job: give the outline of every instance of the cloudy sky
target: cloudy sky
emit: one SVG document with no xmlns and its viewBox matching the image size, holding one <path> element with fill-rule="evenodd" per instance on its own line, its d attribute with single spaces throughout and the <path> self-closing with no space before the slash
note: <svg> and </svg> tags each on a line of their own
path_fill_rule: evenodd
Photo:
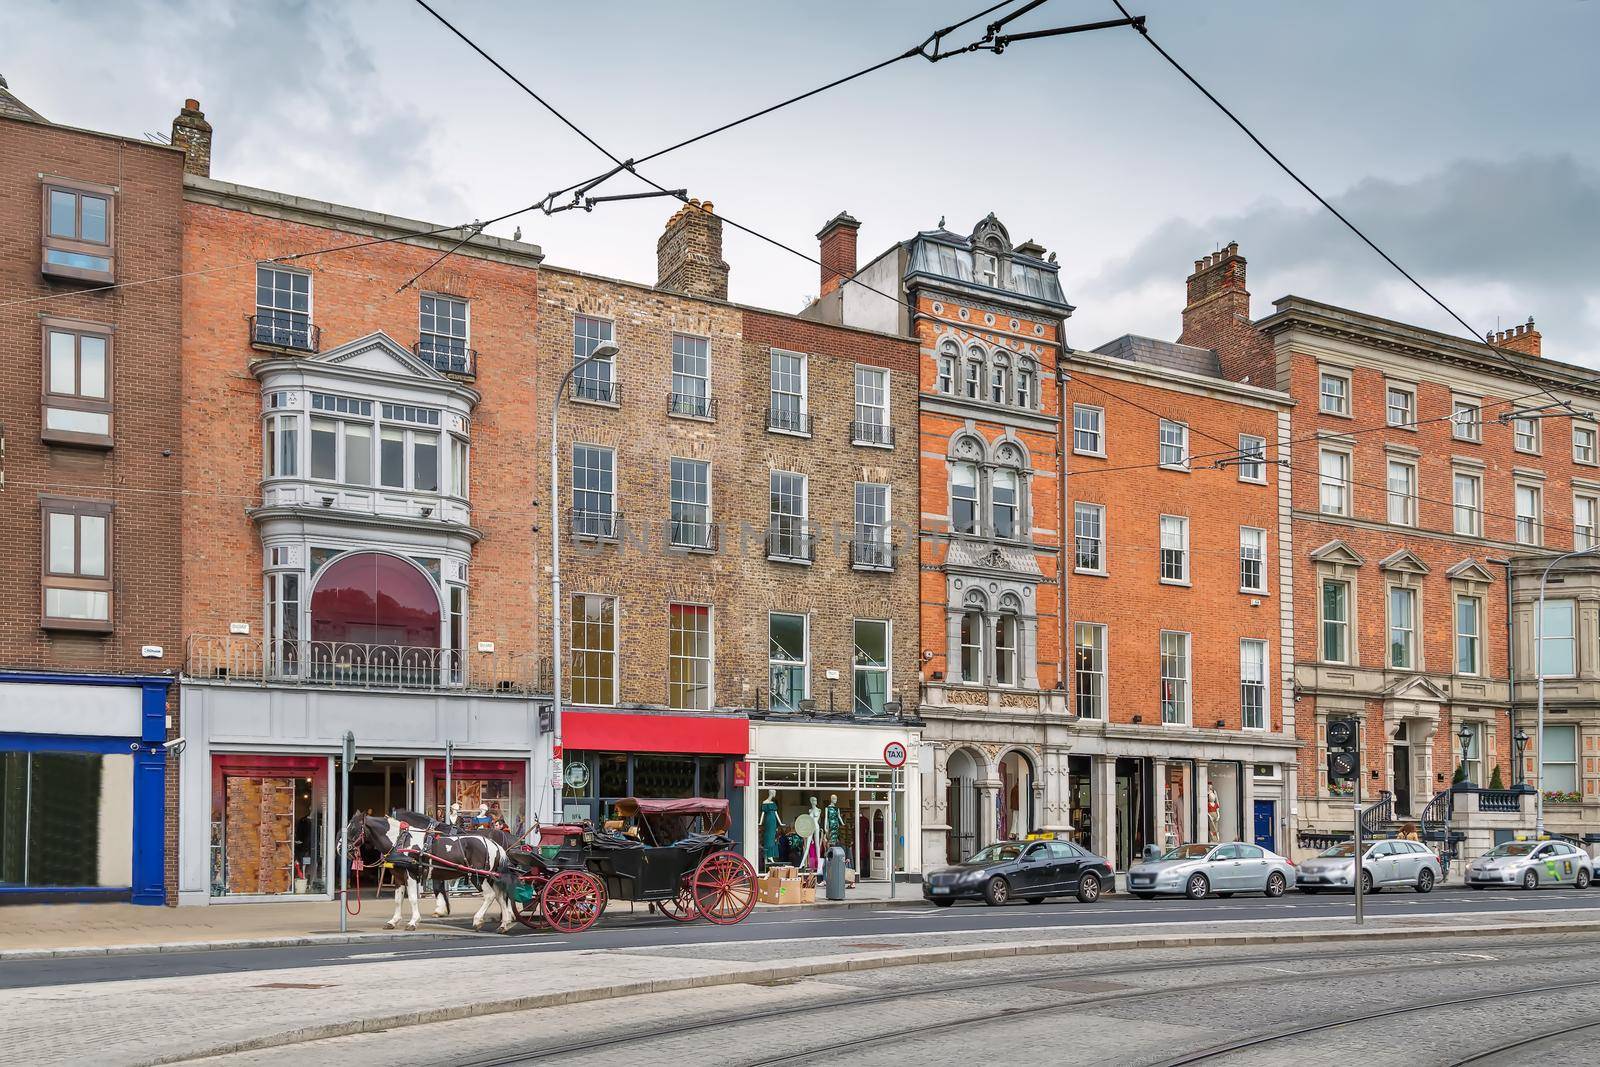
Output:
<svg viewBox="0 0 1600 1067">
<path fill-rule="evenodd" d="M 646 174 L 716 203 L 719 212 L 814 254 L 814 232 L 840 209 L 860 217 L 863 258 L 943 217 L 959 231 L 994 210 L 1017 240 L 1031 236 L 1058 254 L 1074 315 L 1069 340 L 1085 348 L 1127 331 L 1175 338 L 1186 270 L 1196 257 L 1232 239 L 1249 259 L 1256 314 L 1290 292 L 1448 330 L 1455 325 L 1315 205 L 1129 29 L 1018 44 L 1001 56 L 972 54 L 932 65 L 917 58 L 650 164 Z M 1299 171 L 1480 330 L 1536 318 L 1549 355 L 1600 367 L 1600 71 L 1591 54 L 1600 34 L 1600 1 L 1143 0 L 1152 34 Z M 121 132 L 165 131 L 184 97 L 197 96 L 216 130 L 213 176 L 446 223 L 497 216 L 609 165 L 409 0 L 312 3 L 293 0 L 12 0 L 0 21 L 0 69 L 16 94 L 55 121 Z M 462 29 L 615 153 L 633 157 L 911 47 L 933 29 L 979 10 L 982 0 L 869 0 L 529 3 L 433 0 Z M 649 200 L 511 221 L 556 264 L 653 281 L 655 239 L 671 205 Z M 734 299 L 794 311 L 816 287 L 816 266 L 733 231 L 725 247 Z M 1054 0 L 1011 27 L 1020 30 L 1116 17 L 1110 0 Z"/>
</svg>

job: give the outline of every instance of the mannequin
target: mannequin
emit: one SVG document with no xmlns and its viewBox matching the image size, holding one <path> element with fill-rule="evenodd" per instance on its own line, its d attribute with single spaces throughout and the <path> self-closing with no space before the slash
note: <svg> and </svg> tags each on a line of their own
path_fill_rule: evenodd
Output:
<svg viewBox="0 0 1600 1067">
<path fill-rule="evenodd" d="M 822 850 L 821 834 L 823 826 L 821 819 L 822 814 L 815 796 L 810 796 L 808 811 L 813 829 L 805 848 L 802 865 L 814 871 L 821 870 Z"/>
<path fill-rule="evenodd" d="M 826 846 L 843 846 L 842 838 L 843 820 L 838 804 L 838 798 L 836 794 L 830 794 L 828 804 L 824 812 L 824 841 Z"/>
<path fill-rule="evenodd" d="M 1207 791 L 1207 814 L 1211 841 L 1218 841 L 1220 834 L 1220 805 L 1218 795 L 1214 785 L 1208 782 Z"/>
<path fill-rule="evenodd" d="M 760 808 L 759 824 L 761 835 L 763 866 L 772 864 L 778 857 L 778 834 L 780 823 L 775 790 L 769 789 Z"/>
</svg>

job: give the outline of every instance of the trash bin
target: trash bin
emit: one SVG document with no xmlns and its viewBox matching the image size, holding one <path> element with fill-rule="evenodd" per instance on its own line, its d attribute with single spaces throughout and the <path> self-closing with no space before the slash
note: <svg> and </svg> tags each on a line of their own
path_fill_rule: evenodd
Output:
<svg viewBox="0 0 1600 1067">
<path fill-rule="evenodd" d="M 828 850 L 825 862 L 825 895 L 827 900 L 845 900 L 845 873 L 847 865 L 846 854 L 842 847 L 834 846 Z"/>
</svg>

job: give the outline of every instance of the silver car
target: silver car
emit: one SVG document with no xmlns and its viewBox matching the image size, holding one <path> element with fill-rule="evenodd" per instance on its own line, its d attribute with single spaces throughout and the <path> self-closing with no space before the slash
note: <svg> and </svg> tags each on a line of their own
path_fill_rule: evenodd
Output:
<svg viewBox="0 0 1600 1067">
<path fill-rule="evenodd" d="M 1158 859 L 1137 864 L 1129 869 L 1127 879 L 1128 890 L 1140 899 L 1150 899 L 1159 894 L 1187 896 L 1191 899 L 1202 899 L 1212 893 L 1225 898 L 1237 892 L 1261 892 L 1270 897 L 1279 897 L 1295 883 L 1295 869 L 1287 859 L 1253 844 L 1238 842 L 1215 844 L 1190 844 L 1173 849 Z"/>
<path fill-rule="evenodd" d="M 1442 870 L 1436 854 L 1421 842 L 1399 839 L 1376 840 L 1365 847 L 1362 865 L 1363 892 L 1376 893 L 1385 888 L 1411 888 L 1420 893 L 1430 892 L 1442 879 Z M 1297 875 L 1298 890 L 1311 895 L 1326 889 L 1353 891 L 1355 844 L 1344 841 L 1299 864 Z"/>
<path fill-rule="evenodd" d="M 1491 886 L 1519 886 L 1524 889 L 1536 889 L 1543 885 L 1570 885 L 1587 889 L 1593 877 L 1593 860 L 1577 847 L 1566 841 L 1511 841 L 1499 845 L 1475 859 L 1466 867 L 1465 882 L 1472 889 L 1482 889 Z"/>
</svg>

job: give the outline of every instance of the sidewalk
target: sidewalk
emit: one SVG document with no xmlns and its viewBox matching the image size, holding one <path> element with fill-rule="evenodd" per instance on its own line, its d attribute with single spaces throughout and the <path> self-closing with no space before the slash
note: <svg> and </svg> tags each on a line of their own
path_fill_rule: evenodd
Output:
<svg viewBox="0 0 1600 1067">
<path fill-rule="evenodd" d="M 0 990 L 0 1042 L 9 1062 L 43 1064 L 90 1062 L 123 1065 L 167 1063 L 209 1054 L 284 1046 L 322 1038 L 651 993 L 793 979 L 909 965 L 1136 949 L 1350 942 L 1354 940 L 1581 933 L 1600 930 L 1600 922 L 1574 920 L 1564 913 L 1523 913 L 1515 917 L 1452 917 L 1377 919 L 1358 932 L 1347 921 L 1283 919 L 1174 926 L 984 932 L 926 931 L 881 935 L 871 945 L 825 936 L 794 940 L 696 944 L 689 928 L 682 943 L 659 947 L 564 952 L 559 958 L 513 952 L 465 957 L 412 958 L 410 953 L 376 952 L 374 960 L 310 967 L 118 981 L 114 986 L 84 984 Z"/>
<path fill-rule="evenodd" d="M 422 919 L 416 933 L 383 930 L 383 925 L 393 913 L 392 895 L 376 900 L 367 894 L 359 915 L 348 917 L 348 933 L 340 934 L 338 905 L 331 901 L 281 901 L 266 903 L 223 903 L 175 908 L 111 904 L 45 904 L 0 907 L 0 961 L 38 956 L 161 951 L 191 951 L 214 947 L 272 947 L 298 944 L 414 940 L 423 935 L 474 936 L 469 921 L 481 901 L 476 897 L 452 897 L 452 916 L 434 920 L 432 896 L 422 897 Z M 845 900 L 802 905 L 756 905 L 762 911 L 798 912 L 818 909 L 871 908 L 921 903 L 919 887 L 903 884 L 896 887 L 897 898 L 890 900 L 887 883 L 864 883 L 848 891 Z M 626 902 L 613 902 L 604 922 L 628 922 L 631 908 Z M 482 937 L 494 937 L 499 914 L 492 908 Z M 652 917 L 646 904 L 632 907 L 630 915 L 642 919 Z"/>
</svg>

